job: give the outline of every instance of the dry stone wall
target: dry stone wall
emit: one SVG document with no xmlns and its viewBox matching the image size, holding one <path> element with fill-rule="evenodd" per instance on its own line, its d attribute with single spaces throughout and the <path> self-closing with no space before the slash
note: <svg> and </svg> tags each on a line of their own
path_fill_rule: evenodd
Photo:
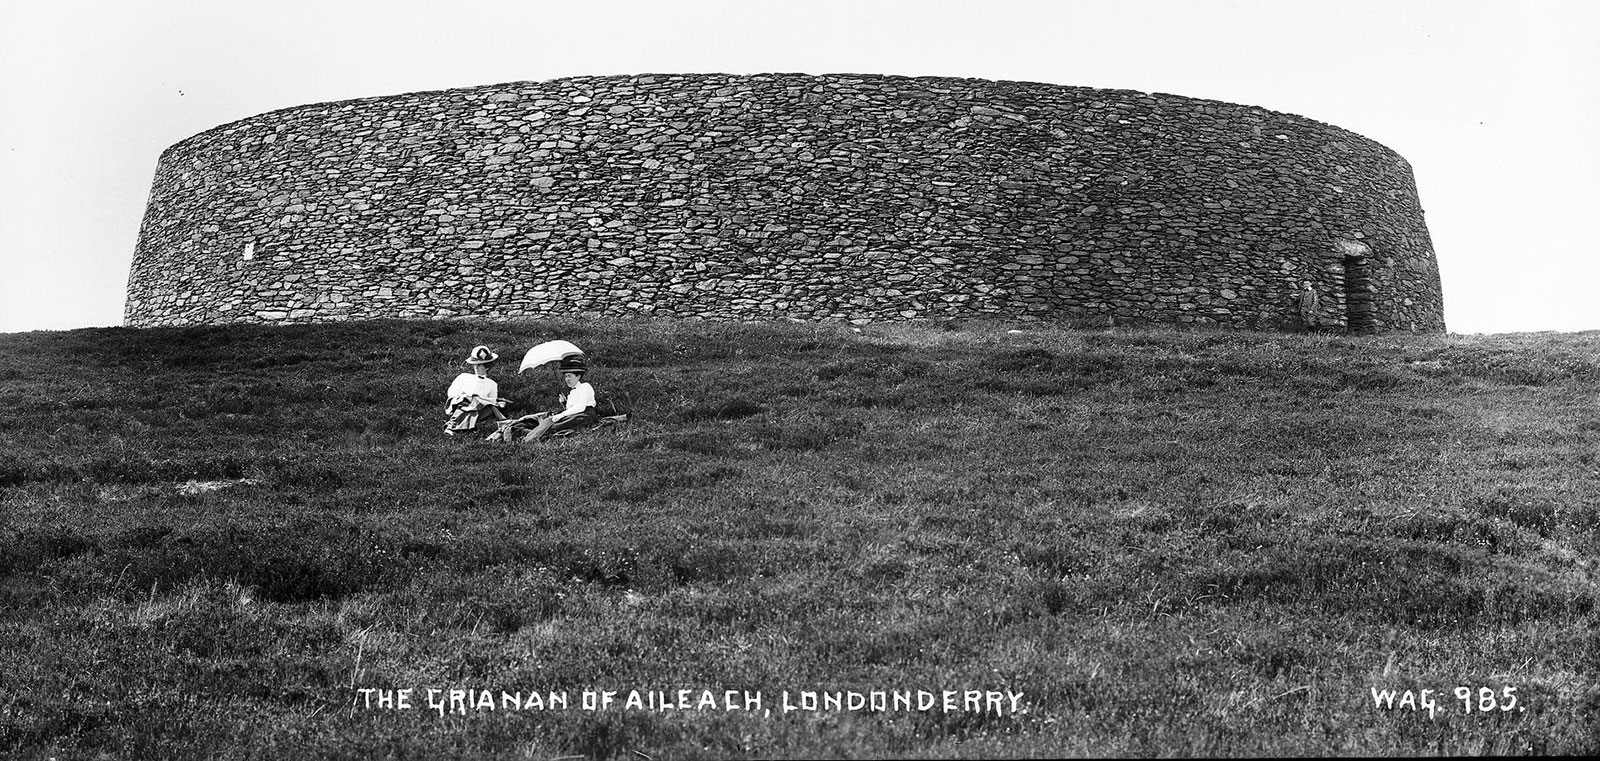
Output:
<svg viewBox="0 0 1600 761">
<path fill-rule="evenodd" d="M 1271 329 L 1297 326 L 1300 282 L 1314 283 L 1323 324 L 1365 330 L 1442 331 L 1438 272 L 1408 163 L 1385 147 L 1334 126 L 1254 107 L 1168 95 L 974 79 L 773 74 L 592 77 L 516 83 L 295 107 L 244 119 L 183 140 L 161 156 L 130 275 L 125 321 L 131 326 L 399 317 L 669 316 L 714 319 L 882 320 L 975 317 L 1215 324 Z"/>
</svg>

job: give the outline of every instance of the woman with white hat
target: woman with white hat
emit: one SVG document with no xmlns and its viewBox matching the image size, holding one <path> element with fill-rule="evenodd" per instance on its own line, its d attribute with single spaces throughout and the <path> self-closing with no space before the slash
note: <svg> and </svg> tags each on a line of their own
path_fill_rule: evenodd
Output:
<svg viewBox="0 0 1600 761">
<path fill-rule="evenodd" d="M 506 418 L 499 409 L 510 401 L 498 398 L 498 384 L 488 376 L 488 367 L 499 358 L 488 347 L 480 345 L 474 348 L 465 361 L 473 370 L 457 376 L 447 391 L 447 409 L 448 421 L 444 432 L 448 435 L 474 431 L 478 427 L 480 415 L 495 423 Z"/>
</svg>

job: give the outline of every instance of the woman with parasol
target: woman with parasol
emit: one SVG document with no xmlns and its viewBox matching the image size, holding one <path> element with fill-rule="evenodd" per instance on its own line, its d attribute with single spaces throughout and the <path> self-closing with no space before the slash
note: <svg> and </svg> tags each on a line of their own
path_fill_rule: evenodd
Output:
<svg viewBox="0 0 1600 761">
<path fill-rule="evenodd" d="M 592 386 L 584 380 L 588 368 L 581 349 L 566 341 L 550 341 L 530 349 L 518 371 L 556 363 L 556 373 L 568 390 L 559 397 L 563 408 L 552 412 L 540 412 L 501 422 L 497 437 L 505 441 L 538 442 L 565 431 L 581 429 L 595 423 L 596 394 Z"/>
</svg>

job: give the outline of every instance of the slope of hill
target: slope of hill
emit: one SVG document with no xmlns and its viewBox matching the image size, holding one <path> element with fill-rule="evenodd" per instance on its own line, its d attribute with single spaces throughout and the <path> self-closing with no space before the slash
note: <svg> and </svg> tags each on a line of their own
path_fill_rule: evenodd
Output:
<svg viewBox="0 0 1600 761">
<path fill-rule="evenodd" d="M 509 757 L 951 756 L 1572 753 L 1600 749 L 1596 558 L 1600 543 L 1600 334 L 1369 338 L 1177 331 L 898 327 L 632 322 L 378 322 L 314 326 L 96 330 L 0 336 L 0 752 L 27 757 Z M 476 343 L 497 349 L 502 396 L 547 405 L 557 388 L 550 376 L 510 372 L 522 350 L 550 337 L 573 340 L 592 352 L 595 385 L 632 396 L 637 420 L 626 428 L 534 448 L 443 438 L 443 390 Z"/>
</svg>

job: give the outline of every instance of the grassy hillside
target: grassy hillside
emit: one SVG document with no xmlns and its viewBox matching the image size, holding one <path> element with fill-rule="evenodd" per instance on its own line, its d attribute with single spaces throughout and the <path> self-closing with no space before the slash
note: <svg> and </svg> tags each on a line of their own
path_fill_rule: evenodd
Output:
<svg viewBox="0 0 1600 761">
<path fill-rule="evenodd" d="M 1224 332 L 908 327 L 572 322 L 492 324 L 381 321 L 322 326 L 107 330 L 0 335 L 0 756 L 32 757 L 520 757 L 943 756 L 1574 753 L 1599 749 L 1600 334 L 1361 339 Z M 443 438 L 443 391 L 474 344 L 496 348 L 502 396 L 547 404 L 557 388 L 550 376 L 512 373 L 523 349 L 549 338 L 571 339 L 592 352 L 595 385 L 632 395 L 638 421 L 625 429 L 534 448 Z M 783 692 L 839 692 L 844 706 L 783 711 Z M 567 694 L 568 707 L 506 708 L 499 693 Z M 427 689 L 474 691 L 465 713 L 429 710 Z M 885 691 L 885 710 L 848 710 L 852 692 Z M 655 693 L 682 690 L 694 706 L 654 711 Z M 607 710 L 584 710 L 584 691 L 619 691 Z M 895 706 L 892 693 L 934 695 L 935 709 Z M 380 690 L 407 689 L 412 709 L 379 706 Z M 624 707 L 629 690 L 651 691 L 644 709 Z M 763 711 L 745 710 L 743 693 L 760 693 Z M 1437 712 L 1411 704 L 1426 689 Z"/>
</svg>

